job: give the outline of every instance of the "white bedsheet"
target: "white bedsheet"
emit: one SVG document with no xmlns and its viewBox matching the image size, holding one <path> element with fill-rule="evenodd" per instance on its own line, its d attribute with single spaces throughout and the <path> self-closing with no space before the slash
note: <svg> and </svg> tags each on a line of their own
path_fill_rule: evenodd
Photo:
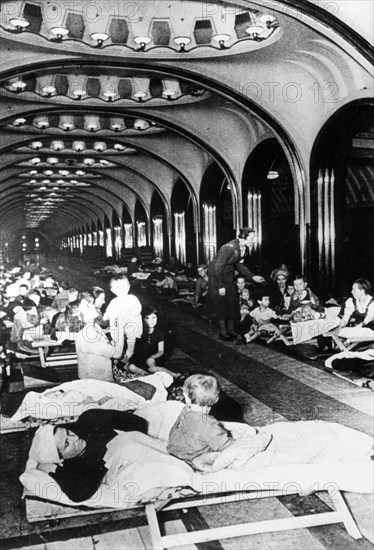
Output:
<svg viewBox="0 0 374 550">
<path fill-rule="evenodd" d="M 285 494 L 296 491 L 302 493 L 326 489 L 328 485 L 337 489 L 365 493 L 373 492 L 373 463 L 369 458 L 372 446 L 372 439 L 364 434 L 336 424 L 320 422 L 293 422 L 270 425 L 263 429 L 273 433 L 274 447 L 270 444 L 266 451 L 255 456 L 258 467 L 243 471 L 226 469 L 213 473 L 196 473 L 185 463 L 167 453 L 165 442 L 137 432 L 122 433 L 108 444 L 108 449 L 105 459 L 109 470 L 104 482 L 92 498 L 80 504 L 71 502 L 49 475 L 35 469 L 36 463 L 29 459 L 25 472 L 20 479 L 28 494 L 63 504 L 78 506 L 124 508 L 133 506 L 163 493 L 170 488 L 190 488 L 199 493 L 206 494 L 242 491 L 281 490 Z M 321 444 L 329 438 L 331 444 L 327 450 Z M 320 443 L 316 441 L 317 432 Z"/>
<path fill-rule="evenodd" d="M 167 388 L 172 382 L 172 378 L 168 373 L 160 372 L 140 378 L 140 380 L 153 386 L 156 390 L 150 401 L 125 387 L 112 383 L 94 379 L 74 380 L 49 389 L 42 393 L 28 392 L 20 406 L 10 420 L 18 421 L 29 416 L 38 419 L 50 420 L 58 418 L 76 417 L 91 408 L 98 408 L 124 411 L 137 409 L 147 403 L 154 403 L 166 401 L 167 395 Z M 56 395 L 60 390 L 65 393 L 60 396 Z"/>
</svg>

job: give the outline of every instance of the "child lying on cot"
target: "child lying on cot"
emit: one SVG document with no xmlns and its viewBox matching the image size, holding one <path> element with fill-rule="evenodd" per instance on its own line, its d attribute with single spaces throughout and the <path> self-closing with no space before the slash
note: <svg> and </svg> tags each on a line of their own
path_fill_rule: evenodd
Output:
<svg viewBox="0 0 374 550">
<path fill-rule="evenodd" d="M 186 462 L 194 469 L 203 471 L 210 468 L 222 451 L 234 444 L 234 438 L 221 422 L 209 415 L 211 407 L 219 400 L 220 388 L 217 380 L 213 375 L 195 374 L 188 377 L 185 381 L 183 389 L 186 405 L 171 429 L 167 449 L 169 453 Z M 248 457 L 253 456 L 267 447 L 271 439 L 271 434 L 260 434 L 249 441 Z"/>
</svg>

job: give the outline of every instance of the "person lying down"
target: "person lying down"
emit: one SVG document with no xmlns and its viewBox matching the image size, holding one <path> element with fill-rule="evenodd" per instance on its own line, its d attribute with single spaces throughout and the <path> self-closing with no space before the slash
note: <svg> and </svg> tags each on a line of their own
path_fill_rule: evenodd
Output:
<svg viewBox="0 0 374 550">
<path fill-rule="evenodd" d="M 92 410 L 82 413 L 77 422 L 60 426 L 43 426 L 37 430 L 30 450 L 28 467 L 36 469 L 47 474 L 56 481 L 65 495 L 75 502 L 81 502 L 94 496 L 102 483 L 112 485 L 117 481 L 122 485 L 136 481 L 137 485 L 149 488 L 162 486 L 173 487 L 190 485 L 195 476 L 206 476 L 210 472 L 221 474 L 227 469 L 243 472 L 263 469 L 271 466 L 305 464 L 327 464 L 348 463 L 351 472 L 372 471 L 373 439 L 367 435 L 356 430 L 334 423 L 319 421 L 281 422 L 258 428 L 236 423 L 221 423 L 209 416 L 209 408 L 219 394 L 218 381 L 211 375 L 199 374 L 187 378 L 185 384 L 187 405 L 177 401 L 169 401 L 142 406 L 133 414 L 116 411 Z M 373 490 L 371 472 L 360 485 L 360 492 L 369 492 Z M 120 435 L 120 431 L 144 432 L 131 437 Z M 179 471 L 179 478 L 169 483 L 171 471 Z M 139 478 L 134 477 L 138 468 L 141 473 Z"/>
</svg>

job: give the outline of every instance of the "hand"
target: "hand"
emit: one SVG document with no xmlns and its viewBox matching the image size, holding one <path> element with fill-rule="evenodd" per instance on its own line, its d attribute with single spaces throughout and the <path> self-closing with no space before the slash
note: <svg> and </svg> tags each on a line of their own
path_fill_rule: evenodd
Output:
<svg viewBox="0 0 374 550">
<path fill-rule="evenodd" d="M 265 282 L 265 281 L 264 277 L 258 275 L 254 275 L 256 276 L 253 276 L 253 281 L 257 283 L 261 283 Z"/>
<path fill-rule="evenodd" d="M 220 287 L 218 291 L 220 296 L 224 296 L 226 295 L 226 291 L 225 287 L 222 287 L 221 289 Z"/>
<path fill-rule="evenodd" d="M 151 368 L 155 367 L 156 365 L 156 361 L 153 357 L 149 357 L 146 361 L 147 366 Z"/>
</svg>

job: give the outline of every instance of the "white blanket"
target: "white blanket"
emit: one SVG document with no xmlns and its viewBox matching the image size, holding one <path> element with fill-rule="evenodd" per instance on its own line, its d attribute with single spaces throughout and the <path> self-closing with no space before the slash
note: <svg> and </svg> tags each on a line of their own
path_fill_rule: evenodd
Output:
<svg viewBox="0 0 374 550">
<path fill-rule="evenodd" d="M 77 417 L 85 411 L 91 408 L 98 408 L 123 411 L 130 410 L 135 410 L 147 403 L 145 398 L 123 386 L 113 383 L 91 379 L 84 379 L 65 383 L 41 393 L 31 392 L 27 393 L 22 403 L 13 416 L 10 421 L 18 421 L 28 417 L 47 420 Z M 154 403 L 166 401 L 167 396 L 167 388 L 172 382 L 172 378 L 168 373 L 159 372 L 154 374 L 140 378 L 140 380 L 153 386 L 156 390 L 150 402 Z"/>
<path fill-rule="evenodd" d="M 272 433 L 272 442 L 264 452 L 256 455 L 252 460 L 257 461 L 244 471 L 224 469 L 214 473 L 199 473 L 192 470 L 186 463 L 169 455 L 163 442 L 137 432 L 122 433 L 109 443 L 105 459 L 109 470 L 101 486 L 92 498 L 78 505 L 119 508 L 131 507 L 165 493 L 166 489 L 186 488 L 202 494 L 222 493 L 230 491 L 256 491 L 273 489 L 287 492 L 295 489 L 301 493 L 326 489 L 328 485 L 344 490 L 366 493 L 373 492 L 373 462 L 369 459 L 372 448 L 372 439 L 364 434 L 337 424 L 318 422 L 290 422 L 270 425 L 262 429 L 264 433 Z M 35 469 L 36 463 L 30 459 L 20 479 L 27 493 L 63 504 L 78 506 L 64 495 L 58 485 L 49 475 Z"/>
</svg>

